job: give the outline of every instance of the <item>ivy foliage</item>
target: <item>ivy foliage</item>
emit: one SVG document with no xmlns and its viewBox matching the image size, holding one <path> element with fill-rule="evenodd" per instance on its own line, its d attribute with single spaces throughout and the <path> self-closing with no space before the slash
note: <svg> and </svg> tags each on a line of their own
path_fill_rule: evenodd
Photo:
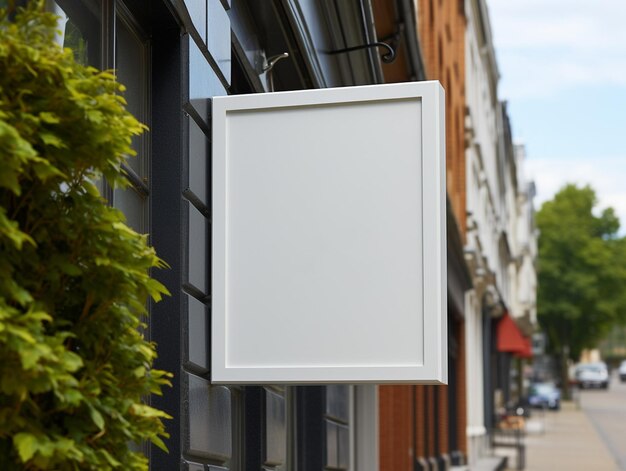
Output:
<svg viewBox="0 0 626 471">
<path fill-rule="evenodd" d="M 165 266 L 143 236 L 126 227 L 122 213 L 106 204 L 94 183 L 104 178 L 115 187 L 127 185 L 120 165 L 132 154 L 131 139 L 145 129 L 125 108 L 122 86 L 115 81 L 115 75 L 76 63 L 72 51 L 55 45 L 56 17 L 43 11 L 41 2 L 34 2 L 16 13 L 0 9 L 0 470 L 147 470 L 147 460 L 133 445 L 147 440 L 163 448 L 165 413 L 147 405 L 141 398 L 159 393 L 168 382 L 169 374 L 151 367 L 157 351 L 141 334 L 148 297 L 157 301 L 168 291 L 148 274 L 150 269 Z"/>
</svg>

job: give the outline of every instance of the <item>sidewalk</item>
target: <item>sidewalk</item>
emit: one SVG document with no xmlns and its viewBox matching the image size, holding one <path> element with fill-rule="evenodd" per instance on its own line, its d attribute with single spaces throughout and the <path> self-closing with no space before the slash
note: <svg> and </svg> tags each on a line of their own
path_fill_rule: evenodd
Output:
<svg viewBox="0 0 626 471">
<path fill-rule="evenodd" d="M 562 470 L 575 471 L 579 470 L 608 471 L 615 471 L 619 469 L 608 449 L 601 439 L 593 425 L 582 410 L 577 409 L 574 403 L 565 402 L 559 412 L 547 412 L 542 416 L 541 412 L 535 413 L 527 423 L 526 448 L 526 471 L 549 471 Z M 516 461 L 510 460 L 508 469 L 513 469 Z"/>
</svg>

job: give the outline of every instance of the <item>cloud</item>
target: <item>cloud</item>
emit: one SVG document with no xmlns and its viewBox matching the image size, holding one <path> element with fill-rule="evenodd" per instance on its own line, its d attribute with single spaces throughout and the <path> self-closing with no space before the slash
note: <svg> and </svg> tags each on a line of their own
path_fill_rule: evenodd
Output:
<svg viewBox="0 0 626 471">
<path fill-rule="evenodd" d="M 543 97 L 560 90 L 573 88 L 580 85 L 606 83 L 626 86 L 626 43 L 624 29 L 626 22 L 626 0 L 488 0 L 495 45 L 503 74 L 500 93 L 507 99 L 522 99 Z"/>
<path fill-rule="evenodd" d="M 575 183 L 579 185 L 589 184 L 595 190 L 598 197 L 600 208 L 613 207 L 618 215 L 622 226 L 622 232 L 626 231 L 626 187 L 623 182 L 626 174 L 626 156 L 618 158 L 613 157 L 598 159 L 566 158 L 527 158 L 526 163 L 526 174 L 530 180 L 534 180 L 537 188 L 537 196 L 535 200 L 535 207 L 539 208 L 542 203 L 550 199 L 567 183 Z"/>
<path fill-rule="evenodd" d="M 619 60 L 614 59 L 608 60 L 606 56 L 590 59 L 585 63 L 580 62 L 566 53 L 558 56 L 534 54 L 526 52 L 510 52 L 500 56 L 499 64 L 503 75 L 500 85 L 500 92 L 501 98 L 516 100 L 541 99 L 548 98 L 567 91 L 571 93 L 578 87 L 603 85 L 604 86 L 615 85 L 626 88 L 626 50 Z"/>
</svg>

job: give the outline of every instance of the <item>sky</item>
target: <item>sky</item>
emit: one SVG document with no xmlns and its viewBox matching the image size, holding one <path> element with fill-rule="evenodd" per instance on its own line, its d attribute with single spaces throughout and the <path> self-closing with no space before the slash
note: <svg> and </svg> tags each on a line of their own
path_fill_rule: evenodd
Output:
<svg viewBox="0 0 626 471">
<path fill-rule="evenodd" d="M 611 205 L 616 211 L 622 224 L 621 233 L 626 233 L 626 0 L 487 0 L 500 74 L 499 97 L 508 101 L 514 139 L 525 144 L 527 152 L 526 177 L 535 181 L 537 187 L 536 208 L 549 199 L 566 183 L 589 184 L 597 191 L 600 209 Z"/>
</svg>

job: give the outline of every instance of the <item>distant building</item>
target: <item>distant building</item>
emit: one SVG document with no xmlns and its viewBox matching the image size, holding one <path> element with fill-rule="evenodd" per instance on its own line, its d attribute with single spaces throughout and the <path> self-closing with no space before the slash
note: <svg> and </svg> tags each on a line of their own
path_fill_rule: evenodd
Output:
<svg viewBox="0 0 626 471">
<path fill-rule="evenodd" d="M 495 225 L 497 218 L 496 214 L 495 177 L 497 166 L 497 150 L 498 134 L 496 125 L 498 72 L 493 45 L 486 2 L 482 0 L 465 1 L 467 16 L 466 51 L 466 81 L 467 113 L 465 117 L 466 144 L 467 225 L 468 229 L 465 251 L 473 282 L 474 289 L 467 293 L 466 302 L 468 375 L 468 423 L 469 465 L 477 464 L 483 457 L 490 455 L 490 441 L 488 433 L 493 423 L 493 400 L 491 388 L 491 350 L 492 318 L 502 314 L 496 280 L 496 272 L 499 256 L 498 231 Z"/>
<path fill-rule="evenodd" d="M 491 455 L 491 436 L 502 414 L 521 394 L 522 383 L 521 368 L 516 368 L 516 357 L 532 355 L 530 340 L 536 321 L 536 238 L 532 207 L 533 187 L 524 181 L 522 172 L 523 158 L 522 148 L 514 148 L 506 104 L 499 101 L 497 90 L 499 77 L 486 0 L 467 0 L 465 4 L 467 15 L 466 46 L 466 80 L 467 112 L 465 118 L 466 144 L 467 232 L 465 252 L 473 283 L 473 289 L 467 293 L 466 304 L 468 374 L 468 433 L 470 466 Z"/>
</svg>

